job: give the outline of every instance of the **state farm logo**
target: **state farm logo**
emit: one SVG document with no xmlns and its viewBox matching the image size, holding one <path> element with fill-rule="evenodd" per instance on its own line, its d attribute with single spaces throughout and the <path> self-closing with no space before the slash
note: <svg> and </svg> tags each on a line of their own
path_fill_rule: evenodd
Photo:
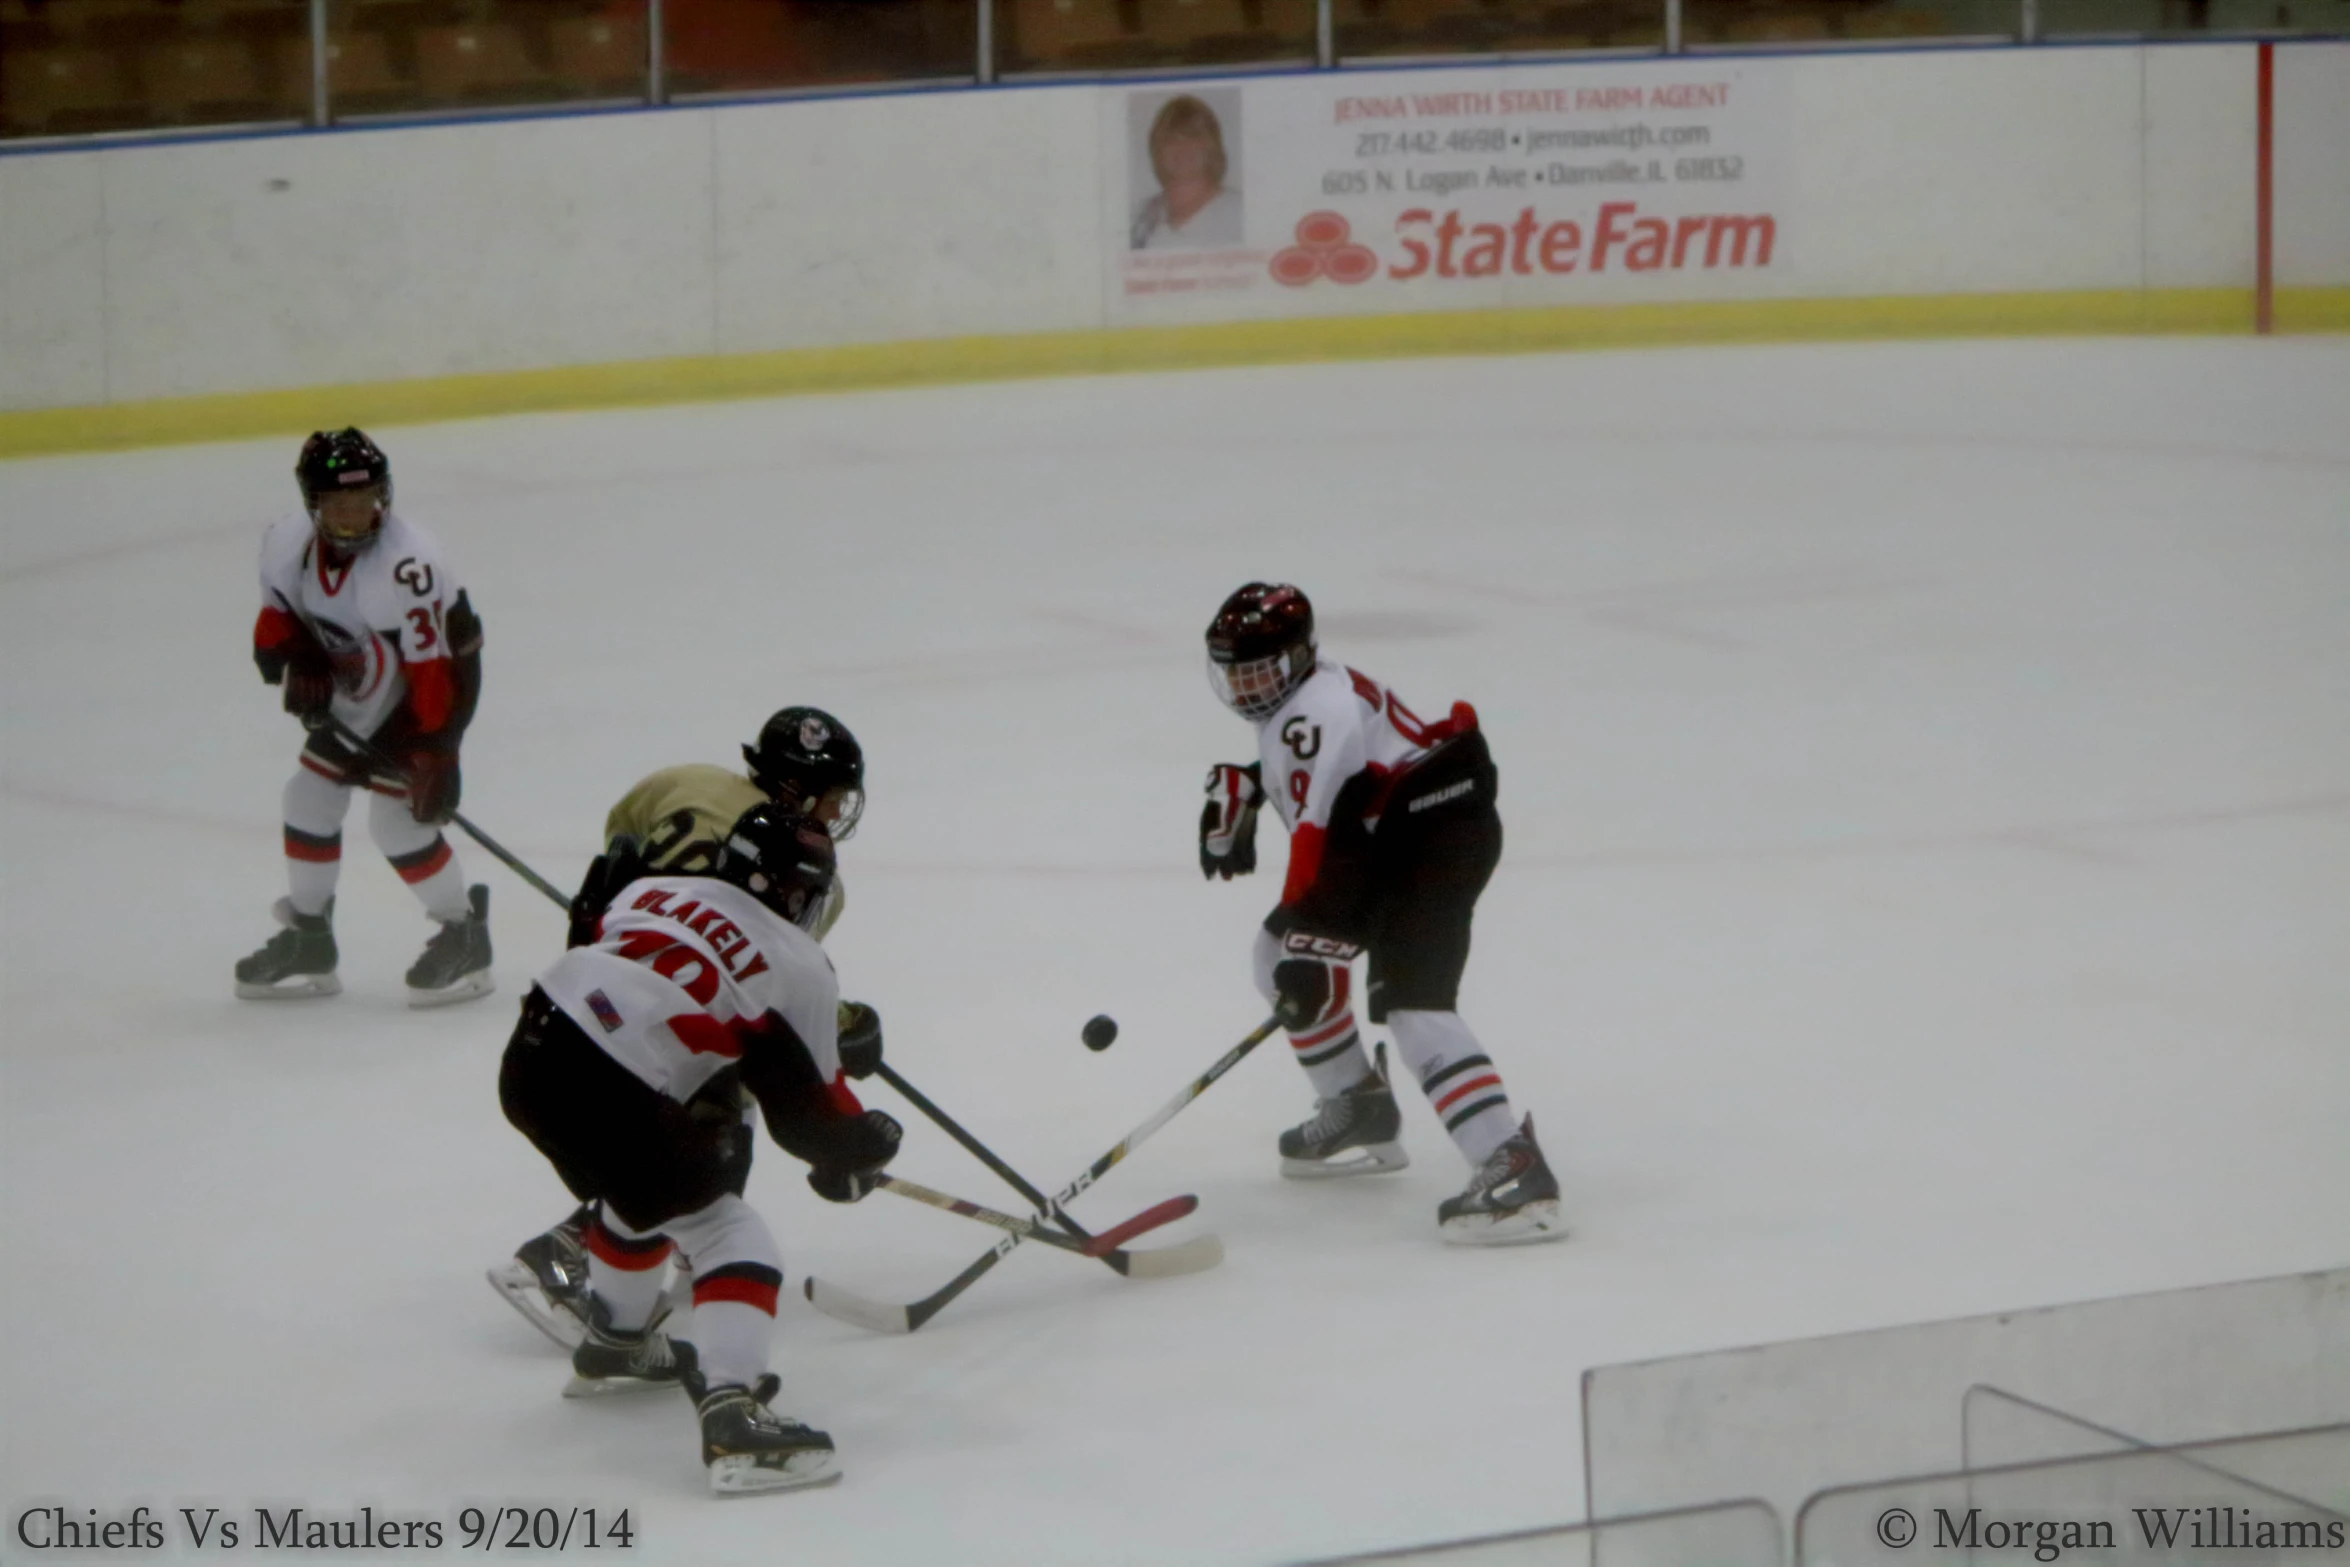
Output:
<svg viewBox="0 0 2350 1567">
<path fill-rule="evenodd" d="M 1275 253 L 1268 266 L 1273 279 L 1290 287 L 1302 287 L 1323 276 L 1341 285 L 1358 285 L 1377 274 L 1380 264 L 1377 255 L 1368 247 L 1351 241 L 1350 223 L 1337 213 L 1322 210 L 1301 218 L 1295 228 L 1296 244 Z"/>
</svg>

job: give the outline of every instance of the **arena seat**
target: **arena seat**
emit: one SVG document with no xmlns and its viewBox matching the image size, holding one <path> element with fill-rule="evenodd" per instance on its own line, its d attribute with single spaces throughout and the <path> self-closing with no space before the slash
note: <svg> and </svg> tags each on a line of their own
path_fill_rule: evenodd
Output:
<svg viewBox="0 0 2350 1567">
<path fill-rule="evenodd" d="M 1151 64 L 1162 57 L 1161 52 L 1138 26 L 1129 26 L 1129 8 L 1119 0 L 1014 0 L 1013 23 L 1022 70 L 1067 70 Z"/>
<path fill-rule="evenodd" d="M 267 117 L 272 111 L 272 95 L 265 90 L 261 69 L 251 49 L 242 41 L 224 37 L 194 34 L 148 49 L 140 56 L 140 74 L 147 101 L 158 117 L 168 121 Z"/>
<path fill-rule="evenodd" d="M 645 19 L 641 15 L 621 18 L 576 16 L 556 19 L 549 24 L 551 63 L 555 80 L 569 92 L 593 96 L 641 96 L 646 89 L 648 65 L 648 37 Z"/>
<path fill-rule="evenodd" d="M 427 98 L 436 104 L 524 101 L 544 96 L 551 84 L 549 76 L 531 57 L 519 29 L 501 22 L 421 28 L 415 36 L 419 82 Z"/>
<path fill-rule="evenodd" d="M 144 107 L 117 53 L 103 49 L 67 47 L 9 51 L 0 84 L 7 124 L 20 134 L 44 135 L 121 129 L 141 124 L 146 118 Z"/>
</svg>

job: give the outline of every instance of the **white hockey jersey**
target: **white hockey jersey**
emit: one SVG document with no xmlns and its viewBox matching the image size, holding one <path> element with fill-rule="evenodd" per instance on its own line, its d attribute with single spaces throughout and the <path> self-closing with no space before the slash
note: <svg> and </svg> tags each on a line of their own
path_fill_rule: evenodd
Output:
<svg viewBox="0 0 2350 1567">
<path fill-rule="evenodd" d="M 432 537 L 394 512 L 386 512 L 375 541 L 339 568 L 329 565 L 309 518 L 300 512 L 281 519 L 266 534 L 260 556 L 261 613 L 254 632 L 258 649 L 283 647 L 302 627 L 324 648 L 335 678 L 332 716 L 362 735 L 373 734 L 411 695 L 420 731 L 439 729 L 454 699 L 447 613 L 461 589 Z"/>
<path fill-rule="evenodd" d="M 1260 780 L 1292 838 L 1282 902 L 1296 902 L 1314 882 L 1337 796 L 1350 780 L 1367 770 L 1380 780 L 1395 777 L 1425 758 L 1429 750 L 1459 729 L 1475 727 L 1474 712 L 1464 703 L 1455 705 L 1450 718 L 1425 723 L 1380 683 L 1350 668 L 1321 658 L 1313 671 L 1259 727 Z M 1375 827 L 1384 791 L 1376 792 L 1364 818 Z"/>
<path fill-rule="evenodd" d="M 591 1039 L 648 1085 L 683 1103 L 743 1054 L 746 1038 L 772 1012 L 780 1014 L 805 1044 L 827 1084 L 840 1080 L 837 1029 L 838 983 L 829 960 L 816 940 L 731 883 L 703 876 L 652 876 L 630 883 L 606 910 L 596 944 L 569 950 L 538 978 L 538 985 Z"/>
</svg>

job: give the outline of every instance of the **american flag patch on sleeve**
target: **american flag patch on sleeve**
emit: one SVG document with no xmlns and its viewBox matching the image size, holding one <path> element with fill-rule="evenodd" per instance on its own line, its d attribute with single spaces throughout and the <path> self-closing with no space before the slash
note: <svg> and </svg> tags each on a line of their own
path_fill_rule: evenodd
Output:
<svg viewBox="0 0 2350 1567">
<path fill-rule="evenodd" d="M 590 992 L 586 998 L 587 1004 L 603 1028 L 609 1033 L 617 1033 L 623 1025 L 623 1019 L 604 992 L 599 989 Z"/>
</svg>

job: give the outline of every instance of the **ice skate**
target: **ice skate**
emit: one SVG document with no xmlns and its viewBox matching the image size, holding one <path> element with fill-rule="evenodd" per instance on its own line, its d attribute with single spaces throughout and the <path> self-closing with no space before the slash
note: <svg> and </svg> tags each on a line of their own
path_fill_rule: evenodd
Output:
<svg viewBox="0 0 2350 1567">
<path fill-rule="evenodd" d="M 1319 1100 L 1315 1116 L 1280 1135 L 1281 1174 L 1294 1179 L 1319 1179 L 1402 1170 L 1410 1163 L 1400 1142 L 1401 1114 L 1385 1075 L 1385 1044 L 1380 1045 L 1372 1073 L 1338 1095 Z"/>
<path fill-rule="evenodd" d="M 606 1302 L 587 1292 L 584 1336 L 572 1355 L 574 1376 L 563 1392 L 566 1398 L 583 1398 L 679 1386 L 684 1361 L 665 1334 L 651 1328 L 629 1331 L 612 1328 Z"/>
<path fill-rule="evenodd" d="M 288 899 L 279 898 L 271 911 L 282 927 L 261 949 L 235 964 L 236 995 L 245 999 L 293 999 L 336 995 L 342 989 L 335 972 L 339 957 L 331 926 L 333 901 L 330 897 L 322 913 L 313 916 L 296 913 Z"/>
<path fill-rule="evenodd" d="M 842 1478 L 832 1437 L 768 1406 L 781 1384 L 772 1373 L 761 1378 L 755 1388 L 732 1385 L 704 1389 L 699 1377 L 689 1372 L 685 1384 L 696 1400 L 702 1435 L 702 1452 L 713 1494 L 723 1496 L 815 1487 L 833 1483 Z"/>
<path fill-rule="evenodd" d="M 406 976 L 410 1007 L 428 1007 L 452 1004 L 487 994 L 495 987 L 491 971 L 492 953 L 487 922 L 488 886 L 477 884 L 469 889 L 470 914 L 462 920 L 442 923 Z"/>
<path fill-rule="evenodd" d="M 502 1298 L 538 1330 L 567 1351 L 576 1349 L 587 1335 L 589 1267 L 582 1236 L 589 1211 L 584 1205 L 555 1227 L 525 1242 L 505 1265 L 488 1271 L 486 1277 Z"/>
<path fill-rule="evenodd" d="M 1565 1238 L 1566 1228 L 1560 1210 L 1560 1189 L 1539 1147 L 1528 1114 L 1517 1133 L 1502 1144 L 1473 1175 L 1464 1192 L 1439 1204 L 1440 1233 L 1445 1241 L 1462 1244 L 1496 1246 L 1534 1243 Z"/>
</svg>

